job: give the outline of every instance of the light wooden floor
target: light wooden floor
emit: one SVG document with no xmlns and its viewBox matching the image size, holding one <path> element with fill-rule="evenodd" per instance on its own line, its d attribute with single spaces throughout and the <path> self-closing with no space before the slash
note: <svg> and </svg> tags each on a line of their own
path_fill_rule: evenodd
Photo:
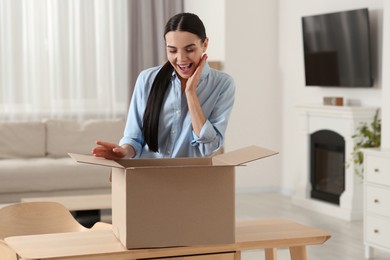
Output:
<svg viewBox="0 0 390 260">
<path fill-rule="evenodd" d="M 365 260 L 364 255 L 362 221 L 356 221 L 350 222 L 327 216 L 301 208 L 292 204 L 289 197 L 274 193 L 253 193 L 247 194 L 239 193 L 236 197 L 236 214 L 237 220 L 248 220 L 261 218 L 280 217 L 294 220 L 298 222 L 320 228 L 332 234 L 332 238 L 323 245 L 319 246 L 308 246 L 308 260 Z M 247 251 L 242 254 L 242 260 L 260 260 L 264 259 L 263 251 Z M 390 260 L 390 252 L 374 250 L 374 258 L 371 260 Z M 290 259 L 288 250 L 278 250 L 278 260 L 286 260 Z"/>
</svg>

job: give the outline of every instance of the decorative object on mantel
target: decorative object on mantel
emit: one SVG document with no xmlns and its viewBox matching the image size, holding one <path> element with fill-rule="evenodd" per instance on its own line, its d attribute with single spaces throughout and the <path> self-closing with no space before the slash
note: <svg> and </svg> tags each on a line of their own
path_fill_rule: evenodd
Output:
<svg viewBox="0 0 390 260">
<path fill-rule="evenodd" d="M 221 70 L 222 72 L 223 66 L 223 65 L 221 61 L 208 61 L 209 66 L 212 68 L 216 69 L 217 70 Z"/>
<path fill-rule="evenodd" d="M 355 167 L 354 172 L 363 179 L 364 175 L 363 174 L 363 167 L 364 157 L 363 153 L 360 149 L 367 148 L 371 148 L 380 147 L 381 143 L 381 119 L 379 116 L 379 109 L 378 109 L 371 123 L 363 123 L 356 129 L 357 133 L 352 136 L 355 142 L 353 149 L 352 155 L 352 159 Z M 346 165 L 349 167 L 349 164 Z"/>
<path fill-rule="evenodd" d="M 323 100 L 323 104 L 325 105 L 342 106 L 343 106 L 344 102 L 343 101 L 343 97 L 324 97 Z"/>
</svg>

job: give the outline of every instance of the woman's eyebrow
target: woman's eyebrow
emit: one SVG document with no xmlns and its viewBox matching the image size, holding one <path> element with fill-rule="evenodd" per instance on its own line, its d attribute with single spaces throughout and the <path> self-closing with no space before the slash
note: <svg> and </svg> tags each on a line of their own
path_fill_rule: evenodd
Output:
<svg viewBox="0 0 390 260">
<path fill-rule="evenodd" d="M 191 44 L 190 44 L 184 47 L 185 48 L 187 48 L 192 47 L 197 45 L 193 43 Z M 177 47 L 169 45 L 166 45 L 167 48 L 172 48 L 177 49 Z"/>
</svg>

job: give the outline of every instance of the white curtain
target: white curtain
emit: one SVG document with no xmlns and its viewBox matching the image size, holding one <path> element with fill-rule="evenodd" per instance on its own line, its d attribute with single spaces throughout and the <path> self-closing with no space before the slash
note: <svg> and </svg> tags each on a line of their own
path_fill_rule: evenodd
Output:
<svg viewBox="0 0 390 260">
<path fill-rule="evenodd" d="M 0 120 L 30 120 L 46 117 L 59 117 L 63 118 L 72 117 L 84 118 L 89 117 L 110 117 L 123 116 L 127 113 L 129 88 L 128 41 L 128 1 L 124 0 L 0 0 Z"/>
<path fill-rule="evenodd" d="M 183 0 L 0 0 L 0 120 L 33 120 L 48 117 L 77 118 L 125 116 L 135 80 L 139 72 L 144 68 L 161 64 L 166 58 L 163 34 L 165 23 L 174 14 L 183 11 Z"/>
</svg>

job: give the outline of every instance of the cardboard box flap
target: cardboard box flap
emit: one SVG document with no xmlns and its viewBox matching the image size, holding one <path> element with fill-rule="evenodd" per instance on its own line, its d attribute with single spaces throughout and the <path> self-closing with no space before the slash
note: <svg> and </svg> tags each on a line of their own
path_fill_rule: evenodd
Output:
<svg viewBox="0 0 390 260">
<path fill-rule="evenodd" d="M 257 146 L 250 146 L 248 147 L 247 147 L 229 152 L 213 157 L 213 165 L 228 165 L 235 166 L 239 165 L 267 157 L 278 154 L 279 153 L 268 149 Z"/>
<path fill-rule="evenodd" d="M 132 159 L 112 160 L 101 158 L 95 157 L 91 155 L 85 155 L 81 154 L 69 153 L 69 156 L 73 158 L 76 162 L 98 165 L 119 168 L 142 168 L 165 167 L 174 167 L 197 166 L 212 166 L 212 158 L 164 158 L 142 159 Z"/>
<path fill-rule="evenodd" d="M 105 166 L 109 167 L 122 168 L 126 168 L 122 165 L 121 165 L 119 161 L 110 160 L 102 158 L 89 155 L 79 154 L 72 153 L 68 153 L 69 156 L 76 161 L 80 163 L 85 163 L 89 164 Z"/>
<path fill-rule="evenodd" d="M 211 158 L 204 158 L 198 157 L 200 158 L 146 158 L 130 159 L 118 160 L 117 162 L 127 168 L 145 168 L 166 167 L 175 167 L 198 166 L 212 166 L 212 162 Z"/>
</svg>

